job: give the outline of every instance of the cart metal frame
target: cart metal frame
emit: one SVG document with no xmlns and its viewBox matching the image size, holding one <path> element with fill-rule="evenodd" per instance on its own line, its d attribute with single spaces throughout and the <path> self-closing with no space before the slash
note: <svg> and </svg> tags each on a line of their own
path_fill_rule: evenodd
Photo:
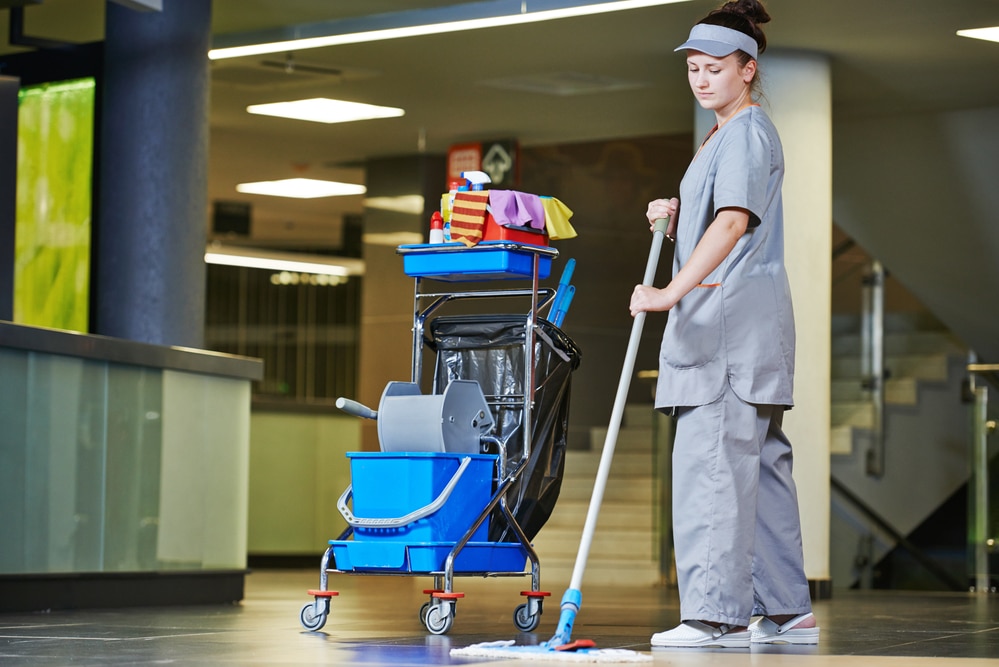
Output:
<svg viewBox="0 0 999 667">
<path fill-rule="evenodd" d="M 523 632 L 533 631 L 540 622 L 544 600 L 551 592 L 540 591 L 540 561 L 529 539 L 507 505 L 507 494 L 511 486 L 519 479 L 530 459 L 533 430 L 532 418 L 536 381 L 534 357 L 539 313 L 551 306 L 557 292 L 553 289 L 540 287 L 540 262 L 542 257 L 555 259 L 559 252 L 553 248 L 513 242 L 504 242 L 468 248 L 461 245 L 432 246 L 426 245 L 398 247 L 397 254 L 404 255 L 415 253 L 471 253 L 501 250 L 531 254 L 532 266 L 531 275 L 511 275 L 503 280 L 531 280 L 531 288 L 514 287 L 490 289 L 422 291 L 423 281 L 430 280 L 436 283 L 473 282 L 483 280 L 470 273 L 466 277 L 422 275 L 414 276 L 411 383 L 421 384 L 423 377 L 423 357 L 426 326 L 432 315 L 448 304 L 459 300 L 510 298 L 530 298 L 530 308 L 525 317 L 523 395 L 485 397 L 490 406 L 508 407 L 519 404 L 521 408 L 521 459 L 508 474 L 506 443 L 493 436 L 484 436 L 481 440 L 495 446 L 497 451 L 496 489 L 491 499 L 449 553 L 441 571 L 362 571 L 340 570 L 330 566 L 334 562 L 332 543 L 326 550 L 321 560 L 319 589 L 307 591 L 315 600 L 301 608 L 300 620 L 305 628 L 316 632 L 323 627 L 330 612 L 330 602 L 339 592 L 329 590 L 329 574 L 342 574 L 365 576 L 433 576 L 434 588 L 423 590 L 430 598 L 420 609 L 420 620 L 432 634 L 445 634 L 452 626 L 457 601 L 465 595 L 454 591 L 454 576 L 504 577 L 531 576 L 531 589 L 520 593 L 527 599 L 514 610 L 514 625 Z M 471 539 L 475 532 L 497 507 L 518 539 L 531 564 L 530 571 L 455 571 L 455 560 Z M 354 531 L 349 525 L 336 541 L 346 540 Z"/>
</svg>

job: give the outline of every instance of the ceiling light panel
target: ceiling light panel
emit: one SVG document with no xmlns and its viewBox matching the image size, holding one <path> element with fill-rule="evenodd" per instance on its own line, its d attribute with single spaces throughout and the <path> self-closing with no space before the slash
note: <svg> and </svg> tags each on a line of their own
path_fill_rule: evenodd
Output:
<svg viewBox="0 0 999 667">
<path fill-rule="evenodd" d="M 962 30 L 957 31 L 957 35 L 972 38 L 995 42 L 999 42 L 999 26 Z"/>
<path fill-rule="evenodd" d="M 405 111 L 400 108 L 382 106 L 324 98 L 313 98 L 300 100 L 247 106 L 248 113 L 325 123 L 338 123 L 403 116 Z"/>
<path fill-rule="evenodd" d="M 365 186 L 361 185 L 314 179 L 300 178 L 293 178 L 280 180 L 244 183 L 236 185 L 236 190 L 241 193 L 306 199 L 337 196 L 361 195 L 366 192 Z"/>
</svg>

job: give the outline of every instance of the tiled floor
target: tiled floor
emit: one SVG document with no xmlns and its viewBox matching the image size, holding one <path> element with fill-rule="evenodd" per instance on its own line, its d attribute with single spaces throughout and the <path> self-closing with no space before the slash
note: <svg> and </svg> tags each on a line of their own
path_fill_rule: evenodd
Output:
<svg viewBox="0 0 999 667">
<path fill-rule="evenodd" d="M 258 571 L 248 576 L 245 601 L 233 606 L 155 608 L 0 615 L 0 665 L 328 665 L 376 667 L 387 665 L 510 665 L 551 664 L 551 660 L 492 660 L 452 657 L 449 649 L 480 642 L 512 638 L 524 643 L 548 640 L 558 620 L 558 601 L 565 589 L 553 590 L 539 629 L 531 635 L 518 635 L 512 620 L 513 609 L 522 601 L 518 592 L 530 584 L 525 578 L 457 579 L 455 588 L 468 594 L 458 604 L 454 626 L 446 636 L 429 635 L 417 617 L 429 578 L 341 576 L 331 578 L 331 587 L 340 591 L 325 629 L 315 633 L 304 631 L 297 620 L 301 606 L 310 600 L 305 591 L 318 585 L 318 571 Z M 595 640 L 600 648 L 627 648 L 651 655 L 654 665 L 752 665 L 756 667 L 800 665 L 807 667 L 878 665 L 907 667 L 999 665 L 999 598 L 962 594 L 836 591 L 832 599 L 815 604 L 815 612 L 823 633 L 818 647 L 773 647 L 762 650 L 650 650 L 649 636 L 678 622 L 676 591 L 668 588 L 609 589 L 583 583 L 583 602 L 572 635 Z"/>
</svg>

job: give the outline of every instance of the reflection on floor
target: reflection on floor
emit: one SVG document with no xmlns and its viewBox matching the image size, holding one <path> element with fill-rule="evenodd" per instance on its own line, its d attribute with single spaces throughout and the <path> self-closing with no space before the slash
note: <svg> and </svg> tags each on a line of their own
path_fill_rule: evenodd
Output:
<svg viewBox="0 0 999 667">
<path fill-rule="evenodd" d="M 321 632 L 305 632 L 298 622 L 299 609 L 310 600 L 305 590 L 318 587 L 318 571 L 258 571 L 247 577 L 246 600 L 231 606 L 84 611 L 0 615 L 0 665 L 328 665 L 376 667 L 384 665 L 552 665 L 552 661 L 484 660 L 451 657 L 449 648 L 506 638 L 526 642 L 548 640 L 558 620 L 558 601 L 565 589 L 552 590 L 540 627 L 532 636 L 518 635 L 511 617 L 527 581 L 521 578 L 457 579 L 455 588 L 464 592 L 451 632 L 442 636 L 429 635 L 418 618 L 429 578 L 342 576 L 331 578 L 331 587 L 342 593 L 333 600 L 331 617 Z M 999 599 L 994 595 L 836 591 L 832 599 L 815 604 L 815 613 L 822 628 L 822 643 L 816 647 L 772 647 L 750 650 L 650 650 L 650 634 L 678 623 L 677 591 L 667 588 L 608 589 L 584 581 L 582 605 L 572 637 L 594 639 L 600 648 L 624 648 L 651 653 L 654 665 L 852 666 L 866 665 L 957 666 L 996 665 L 999 658 Z"/>
</svg>

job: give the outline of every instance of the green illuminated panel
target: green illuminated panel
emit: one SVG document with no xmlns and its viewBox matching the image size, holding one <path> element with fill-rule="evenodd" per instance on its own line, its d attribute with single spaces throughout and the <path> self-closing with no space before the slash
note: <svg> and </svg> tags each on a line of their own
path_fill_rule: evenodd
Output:
<svg viewBox="0 0 999 667">
<path fill-rule="evenodd" d="M 19 94 L 17 183 L 15 242 L 14 321 L 23 324 L 87 332 L 88 322 L 95 83 L 92 78 L 23 87 Z"/>
</svg>

